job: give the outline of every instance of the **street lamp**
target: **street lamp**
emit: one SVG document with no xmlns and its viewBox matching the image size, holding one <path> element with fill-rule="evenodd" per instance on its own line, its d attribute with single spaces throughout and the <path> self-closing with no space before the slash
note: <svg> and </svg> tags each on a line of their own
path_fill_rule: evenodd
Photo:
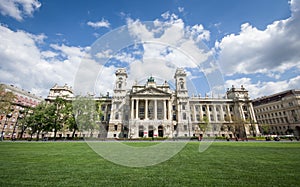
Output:
<svg viewBox="0 0 300 187">
<path fill-rule="evenodd" d="M 1 141 L 5 140 L 4 139 L 4 129 L 7 124 L 8 119 L 12 117 L 12 114 L 10 113 L 6 115 L 5 124 L 3 126 L 1 134 Z"/>
</svg>

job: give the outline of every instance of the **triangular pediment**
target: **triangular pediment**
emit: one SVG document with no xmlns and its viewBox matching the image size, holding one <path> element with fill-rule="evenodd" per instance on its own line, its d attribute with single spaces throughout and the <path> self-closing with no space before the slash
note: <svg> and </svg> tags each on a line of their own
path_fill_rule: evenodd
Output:
<svg viewBox="0 0 300 187">
<path fill-rule="evenodd" d="M 160 89 L 153 87 L 149 87 L 142 89 L 135 92 L 130 93 L 133 95 L 148 95 L 163 96 L 170 96 L 171 94 Z"/>
</svg>

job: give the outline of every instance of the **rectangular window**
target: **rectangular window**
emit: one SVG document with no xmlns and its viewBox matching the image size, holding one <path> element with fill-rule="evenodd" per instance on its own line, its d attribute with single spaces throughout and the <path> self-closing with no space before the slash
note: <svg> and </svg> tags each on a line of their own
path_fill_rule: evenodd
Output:
<svg viewBox="0 0 300 187">
<path fill-rule="evenodd" d="M 186 113 L 183 113 L 183 120 L 186 120 Z"/>
<path fill-rule="evenodd" d="M 184 125 L 184 129 L 186 132 L 187 128 L 187 125 Z"/>
<path fill-rule="evenodd" d="M 117 131 L 118 127 L 118 125 L 114 125 L 114 130 Z"/>
</svg>

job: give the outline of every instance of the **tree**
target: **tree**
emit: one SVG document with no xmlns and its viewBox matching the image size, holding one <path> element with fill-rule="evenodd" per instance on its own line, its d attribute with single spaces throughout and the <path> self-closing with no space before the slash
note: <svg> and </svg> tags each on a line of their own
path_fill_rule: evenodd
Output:
<svg viewBox="0 0 300 187">
<path fill-rule="evenodd" d="M 20 124 L 18 128 L 21 130 L 19 134 L 19 138 L 22 138 L 24 133 L 25 133 L 26 129 L 29 127 L 32 122 L 32 121 L 29 120 L 33 119 L 29 117 L 32 112 L 32 108 L 30 107 L 26 108 L 25 108 L 23 112 L 23 118 L 21 118 L 19 124 Z"/>
<path fill-rule="evenodd" d="M 30 115 L 28 120 L 30 124 L 28 124 L 30 128 L 31 140 L 34 133 L 35 134 L 36 132 L 36 137 L 37 141 L 39 140 L 39 136 L 41 132 L 45 130 L 46 124 L 46 120 L 45 116 L 47 108 L 47 104 L 43 102 L 40 102 L 33 110 L 33 111 L 32 115 Z"/>
<path fill-rule="evenodd" d="M 270 125 L 266 124 L 264 124 L 260 125 L 260 126 L 262 130 L 264 135 L 269 134 L 270 134 Z"/>
<path fill-rule="evenodd" d="M 94 130 L 99 129 L 99 128 L 96 122 L 97 121 L 101 118 L 100 105 L 96 103 L 92 97 L 88 96 L 77 96 L 73 102 L 73 111 L 77 126 L 80 131 L 88 131 L 90 132 L 90 136 L 91 138 L 94 131 Z"/>
<path fill-rule="evenodd" d="M 241 138 L 245 137 L 247 138 L 245 126 L 245 121 L 239 117 L 233 116 L 232 115 L 233 126 L 232 131 L 233 129 L 234 135 L 237 138 Z"/>
<path fill-rule="evenodd" d="M 8 114 L 10 112 L 11 108 L 11 107 L 13 103 L 16 98 L 16 97 L 12 92 L 8 91 L 5 90 L 5 87 L 2 83 L 0 86 L 0 114 Z"/>
<path fill-rule="evenodd" d="M 211 123 L 210 125 L 209 120 L 207 116 L 204 116 L 203 119 L 203 123 L 201 123 L 200 122 L 199 127 L 202 131 L 204 135 L 206 131 L 207 130 L 211 130 Z"/>
<path fill-rule="evenodd" d="M 76 122 L 75 115 L 73 112 L 74 111 L 73 108 L 73 104 L 68 102 L 68 104 L 67 102 L 64 109 L 65 117 L 65 122 L 66 128 L 71 131 L 72 131 L 72 136 L 70 137 L 74 138 L 75 134 L 78 129 L 78 126 Z"/>
<path fill-rule="evenodd" d="M 58 130 L 59 132 L 63 127 L 63 125 L 66 120 L 67 117 L 66 116 L 68 113 L 65 108 L 67 102 L 65 99 L 58 97 L 53 101 L 53 102 L 47 105 L 45 113 L 46 123 L 46 128 L 45 130 L 49 131 L 54 130 L 54 141 L 56 138 Z"/>
</svg>

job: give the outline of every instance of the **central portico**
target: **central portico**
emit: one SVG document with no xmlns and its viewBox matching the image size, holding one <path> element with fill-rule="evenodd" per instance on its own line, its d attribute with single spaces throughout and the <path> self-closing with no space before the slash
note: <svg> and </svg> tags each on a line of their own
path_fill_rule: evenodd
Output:
<svg viewBox="0 0 300 187">
<path fill-rule="evenodd" d="M 126 90 L 126 82 L 127 76 L 126 69 L 122 68 L 116 71 L 116 79 L 114 93 L 112 100 L 112 108 L 111 117 L 108 130 L 108 138 L 130 138 L 153 137 L 172 137 L 173 133 L 174 125 L 176 125 L 176 121 L 173 121 L 174 117 L 173 109 L 174 101 L 174 91 L 171 90 L 169 84 L 165 81 L 162 85 L 157 85 L 155 79 L 151 76 L 144 85 L 139 85 L 136 83 L 132 86 L 130 90 Z"/>
<path fill-rule="evenodd" d="M 147 81 L 146 85 L 134 85 L 129 95 L 131 103 L 130 111 L 131 111 L 129 126 L 131 131 L 129 132 L 131 137 L 156 137 L 171 136 L 172 122 L 172 105 L 173 101 L 172 96 L 172 92 L 167 82 L 161 85 L 157 85 L 152 75 Z M 139 133 L 135 133 L 136 130 Z"/>
</svg>

